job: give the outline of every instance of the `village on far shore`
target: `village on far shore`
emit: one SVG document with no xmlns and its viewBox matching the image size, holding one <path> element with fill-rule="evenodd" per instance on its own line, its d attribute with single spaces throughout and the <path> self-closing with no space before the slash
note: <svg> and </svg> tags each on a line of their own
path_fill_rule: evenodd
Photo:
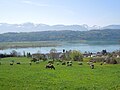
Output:
<svg viewBox="0 0 120 90">
<path fill-rule="evenodd" d="M 107 52 L 107 50 L 103 50 L 99 52 L 94 53 L 85 51 L 84 53 L 79 52 L 81 51 L 75 50 L 70 50 L 68 51 L 64 49 L 63 50 L 62 52 L 56 52 L 58 51 L 55 48 L 51 49 L 49 53 L 44 54 L 39 52 L 31 54 L 32 53 L 28 52 L 26 53 L 24 50 L 23 55 L 20 55 L 22 54 L 14 50 L 11 52 L 9 53 L 11 54 L 0 54 L 0 58 L 11 57 L 24 57 L 31 58 L 31 62 L 44 61 L 50 60 L 55 61 L 65 62 L 66 61 L 75 61 L 82 62 L 84 58 L 90 58 L 89 61 L 90 62 L 94 62 L 92 63 L 98 62 L 112 64 L 119 64 L 120 62 L 120 50 L 118 50 L 111 52 Z"/>
</svg>

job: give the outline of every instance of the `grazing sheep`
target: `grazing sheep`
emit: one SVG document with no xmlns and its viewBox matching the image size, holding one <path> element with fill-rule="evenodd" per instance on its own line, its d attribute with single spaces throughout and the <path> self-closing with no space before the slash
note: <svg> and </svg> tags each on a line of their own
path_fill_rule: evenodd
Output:
<svg viewBox="0 0 120 90">
<path fill-rule="evenodd" d="M 15 63 L 20 65 L 22 63 L 19 62 Z"/>
<path fill-rule="evenodd" d="M 69 66 L 72 66 L 72 63 L 69 63 Z"/>
<path fill-rule="evenodd" d="M 10 61 L 10 65 L 13 65 L 15 63 L 11 62 Z"/>
<path fill-rule="evenodd" d="M 67 64 L 67 66 L 72 66 L 72 61 L 68 61 Z"/>
<path fill-rule="evenodd" d="M 67 61 L 67 66 L 69 63 L 69 61 Z"/>
<path fill-rule="evenodd" d="M 30 65 L 32 65 L 32 62 L 29 62 Z"/>
<path fill-rule="evenodd" d="M 106 65 L 106 62 L 102 63 L 105 65 Z"/>
<path fill-rule="evenodd" d="M 69 61 L 69 63 L 72 63 L 72 61 Z"/>
<path fill-rule="evenodd" d="M 59 65 L 59 62 L 57 62 L 57 65 Z"/>
<path fill-rule="evenodd" d="M 83 65 L 83 63 L 82 62 L 78 62 L 78 65 Z"/>
<path fill-rule="evenodd" d="M 93 62 L 87 62 L 88 66 L 89 65 L 93 64 Z"/>
<path fill-rule="evenodd" d="M 49 63 L 54 64 L 54 61 L 53 60 L 49 60 L 48 63 L 49 65 Z"/>
<path fill-rule="evenodd" d="M 39 60 L 35 58 L 34 57 L 31 61 L 31 62 L 35 62 Z"/>
<path fill-rule="evenodd" d="M 102 63 L 99 64 L 101 65 L 106 65 L 106 62 L 102 62 Z"/>
<path fill-rule="evenodd" d="M 36 61 L 36 64 L 39 64 L 39 61 Z"/>
<path fill-rule="evenodd" d="M 92 69 L 94 69 L 94 64 L 91 64 L 90 67 Z"/>
<path fill-rule="evenodd" d="M 55 66 L 54 68 L 53 64 L 50 63 L 46 65 L 46 70 L 47 68 L 54 69 L 55 71 Z"/>
<path fill-rule="evenodd" d="M 62 65 L 66 65 L 66 62 L 62 62 Z"/>
<path fill-rule="evenodd" d="M 99 64 L 102 65 L 103 65 L 103 61 L 102 63 Z"/>
</svg>

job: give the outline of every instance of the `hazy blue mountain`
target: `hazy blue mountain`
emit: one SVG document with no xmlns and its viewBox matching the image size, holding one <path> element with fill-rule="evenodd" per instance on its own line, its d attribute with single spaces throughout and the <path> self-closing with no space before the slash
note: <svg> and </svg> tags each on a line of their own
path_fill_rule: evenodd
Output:
<svg viewBox="0 0 120 90">
<path fill-rule="evenodd" d="M 88 30 L 99 29 L 97 30 L 101 29 L 101 27 L 97 25 L 89 26 L 86 24 L 81 25 L 86 28 Z"/>
<path fill-rule="evenodd" d="M 39 31 L 50 31 L 48 30 L 53 31 L 65 30 L 80 31 L 85 31 L 89 30 L 81 25 L 53 25 L 49 26 L 51 25 L 41 24 L 28 23 L 18 24 L 14 24 L 0 23 L 0 30 L 1 32 L 0 33 L 13 32 L 32 32 L 36 31 L 34 32 Z"/>
<path fill-rule="evenodd" d="M 89 30 L 93 30 L 93 29 L 97 30 L 110 29 L 120 29 L 120 25 L 110 25 L 102 27 L 97 25 L 89 26 L 85 24 L 82 26 L 86 28 Z"/>
<path fill-rule="evenodd" d="M 109 25 L 102 28 L 103 29 L 120 29 L 120 25 Z"/>
<path fill-rule="evenodd" d="M 120 25 L 111 25 L 103 27 L 101 27 L 96 25 L 92 26 L 88 26 L 87 24 L 79 25 L 54 25 L 40 24 L 28 23 L 18 24 L 14 24 L 0 23 L 0 33 L 13 32 L 30 32 L 45 31 L 58 31 L 65 30 L 80 31 L 86 31 L 96 29 L 94 30 L 109 29 L 120 29 Z"/>
</svg>

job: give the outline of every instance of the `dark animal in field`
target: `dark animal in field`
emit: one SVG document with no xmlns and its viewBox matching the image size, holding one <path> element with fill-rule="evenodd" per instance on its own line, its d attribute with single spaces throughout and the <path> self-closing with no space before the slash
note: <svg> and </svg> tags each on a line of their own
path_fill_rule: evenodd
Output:
<svg viewBox="0 0 120 90">
<path fill-rule="evenodd" d="M 0 61 L 0 66 L 2 64 Z"/>
<path fill-rule="evenodd" d="M 72 66 L 72 63 L 68 63 L 67 66 Z"/>
<path fill-rule="evenodd" d="M 67 61 L 67 66 L 72 66 L 72 61 Z"/>
<path fill-rule="evenodd" d="M 20 65 L 22 63 L 19 62 L 15 63 Z"/>
<path fill-rule="evenodd" d="M 100 63 L 100 65 L 103 65 L 103 63 Z"/>
<path fill-rule="evenodd" d="M 69 63 L 69 66 L 72 66 L 72 63 Z"/>
<path fill-rule="evenodd" d="M 94 69 L 94 64 L 91 64 L 90 67 L 92 69 Z"/>
<path fill-rule="evenodd" d="M 54 64 L 54 62 L 55 61 L 52 60 L 48 61 L 48 63 L 49 65 L 49 63 Z"/>
<path fill-rule="evenodd" d="M 69 61 L 69 63 L 72 63 L 72 61 Z"/>
<path fill-rule="evenodd" d="M 67 63 L 68 66 L 69 62 L 69 60 Z"/>
<path fill-rule="evenodd" d="M 66 65 L 66 62 L 62 62 L 62 65 Z"/>
<path fill-rule="evenodd" d="M 105 65 L 106 63 L 107 62 L 104 62 L 100 63 L 100 65 Z"/>
<path fill-rule="evenodd" d="M 57 65 L 59 65 L 59 62 L 57 62 Z"/>
<path fill-rule="evenodd" d="M 35 58 L 34 57 L 31 61 L 31 62 L 35 62 L 39 60 Z"/>
<path fill-rule="evenodd" d="M 46 70 L 47 68 L 54 69 L 55 71 L 55 66 L 54 68 L 53 64 L 47 64 L 46 66 Z"/>
<path fill-rule="evenodd" d="M 10 61 L 10 65 L 13 65 L 15 63 L 11 62 Z"/>
</svg>

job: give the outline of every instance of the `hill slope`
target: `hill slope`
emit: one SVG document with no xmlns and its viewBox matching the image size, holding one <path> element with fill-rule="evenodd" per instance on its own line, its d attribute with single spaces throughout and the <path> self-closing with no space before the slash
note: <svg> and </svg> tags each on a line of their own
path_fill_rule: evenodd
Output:
<svg viewBox="0 0 120 90">
<path fill-rule="evenodd" d="M 22 41 L 64 41 L 79 40 L 120 40 L 120 29 L 107 29 L 103 30 L 98 30 L 82 31 L 72 31 L 68 30 L 60 31 L 46 31 L 36 32 L 22 33 L 24 32 L 20 33 L 8 33 L 0 34 L 0 42 L 7 42 L 11 41 L 9 42 Z"/>
</svg>

